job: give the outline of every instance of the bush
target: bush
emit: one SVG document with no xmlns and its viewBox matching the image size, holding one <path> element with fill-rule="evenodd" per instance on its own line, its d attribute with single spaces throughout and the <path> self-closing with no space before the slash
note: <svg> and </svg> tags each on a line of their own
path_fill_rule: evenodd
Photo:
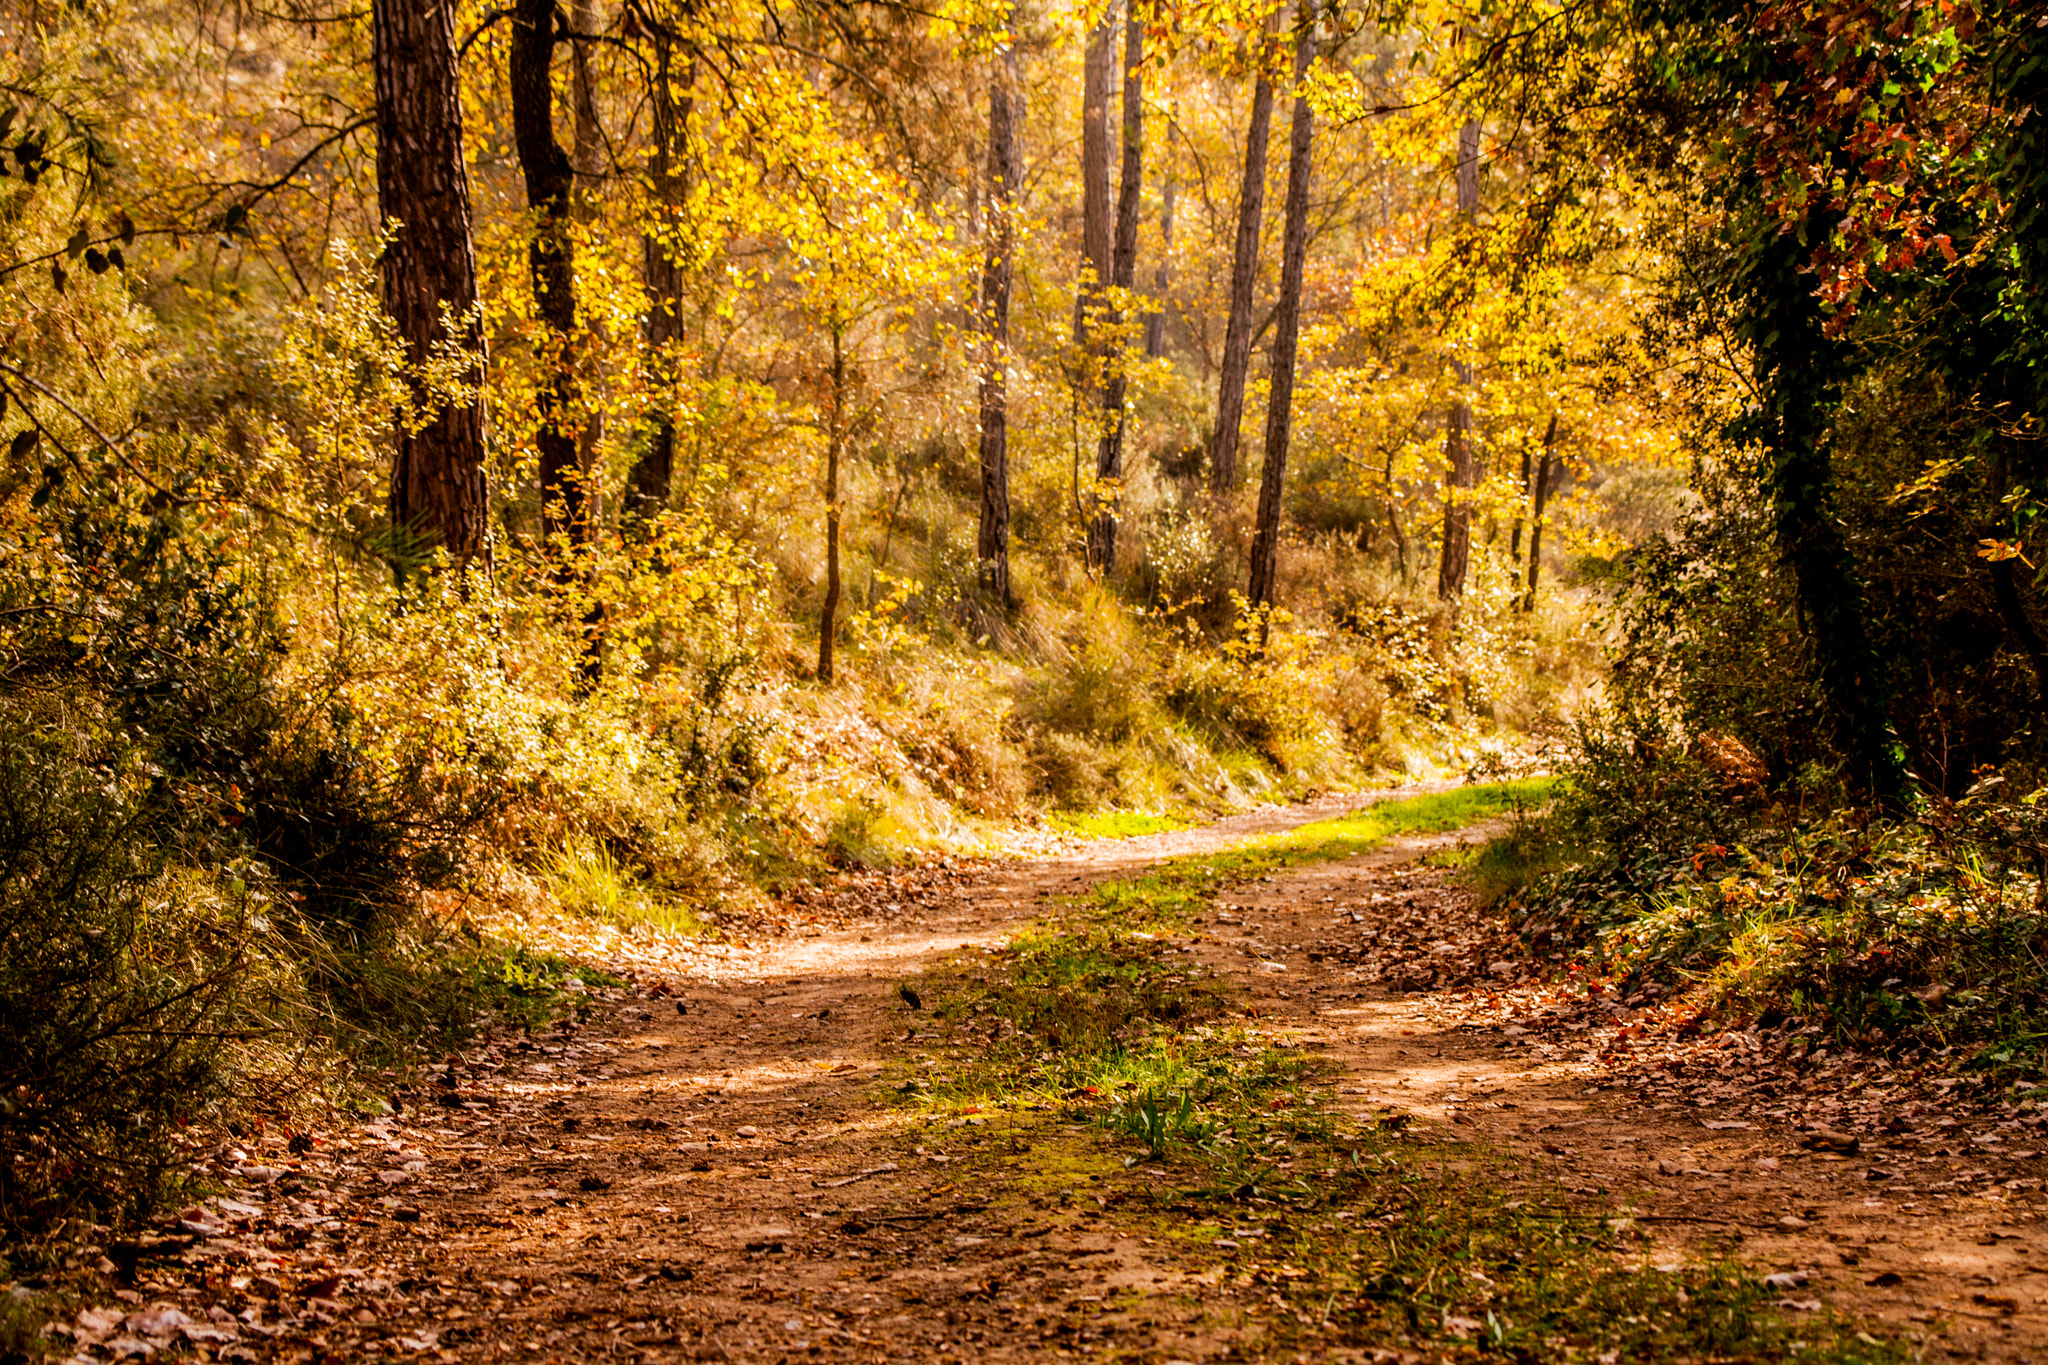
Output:
<svg viewBox="0 0 2048 1365">
<path fill-rule="evenodd" d="M 1236 635 L 1218 651 L 1186 650 L 1175 653 L 1163 684 L 1162 699 L 1172 712 L 1225 748 L 1251 748 L 1284 773 L 1322 767 L 1336 748 L 1326 709 L 1326 670 L 1311 656 L 1312 640 L 1287 629 L 1287 615 L 1273 612 L 1270 632 L 1265 612 L 1244 610 Z"/>
<path fill-rule="evenodd" d="M 257 1037 L 269 1023 L 254 986 L 264 973 L 259 955 L 271 937 L 262 894 L 227 867 L 209 873 L 176 865 L 179 814 L 142 755 L 9 702 L 0 707 L 0 1224 L 22 1230 L 77 1213 L 116 1218 L 164 1194 L 177 1164 L 174 1137 L 180 1128 L 228 1096 L 227 1057 L 234 1044 Z"/>
<path fill-rule="evenodd" d="M 0 1057 L 0 1225 L 19 1233 L 78 1211 L 116 1222 L 173 1191 L 181 1133 L 204 1131 L 244 1105 L 289 1103 L 341 1040 L 392 1056 L 437 1043 L 468 1022 L 456 953 L 417 918 L 417 897 L 455 879 L 474 831 L 500 808 L 491 750 L 473 745 L 455 767 L 405 736 L 372 736 L 344 698 L 352 676 L 338 664 L 318 679 L 319 692 L 287 677 L 287 622 L 268 583 L 228 552 L 248 524 L 194 526 L 173 508 L 130 507 L 122 490 L 99 488 L 97 516 L 62 493 L 28 518 L 20 501 L 0 506 L 23 553 L 0 564 Z"/>
</svg>

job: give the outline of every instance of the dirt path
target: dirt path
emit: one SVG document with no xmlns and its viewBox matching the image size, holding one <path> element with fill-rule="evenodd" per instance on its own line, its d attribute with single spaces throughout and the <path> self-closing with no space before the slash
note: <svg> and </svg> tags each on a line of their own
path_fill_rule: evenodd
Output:
<svg viewBox="0 0 2048 1365">
<path fill-rule="evenodd" d="M 402 1113 L 295 1153 L 281 1133 L 217 1155 L 237 1194 L 197 1209 L 161 1240 L 106 1249 L 120 1300 L 82 1313 L 72 1327 L 80 1361 L 179 1343 L 216 1360 L 1047 1360 L 1090 1355 L 1157 1362 L 1269 1358 L 1254 1323 L 1262 1295 L 1218 1276 L 1215 1256 L 1121 1216 L 1131 1192 L 1165 1173 L 1123 1169 L 1105 1145 L 1075 1128 L 1058 1129 L 1093 1159 L 1018 1145 L 1013 1132 L 972 1113 L 942 1120 L 891 1100 L 879 1081 L 932 1062 L 897 986 L 944 955 L 997 946 L 1051 894 L 1356 807 L 1357 796 L 1250 815 L 1200 830 L 1088 845 L 1061 859 L 864 879 L 801 908 L 815 923 L 749 951 L 660 970 L 644 961 L 616 1000 L 595 1001 L 582 1028 L 479 1045 L 405 1100 Z M 1525 1157 L 1527 1180 L 1604 1211 L 1631 1212 L 1669 1255 L 1734 1246 L 1761 1269 L 1785 1272 L 1788 1304 L 1830 1302 L 1924 1338 L 1930 1356 L 2022 1360 L 2047 1355 L 2048 1250 L 2040 1226 L 2038 1128 L 1925 1113 L 1861 1141 L 1853 1154 L 1802 1148 L 1798 1125 L 1819 1110 L 1845 1129 L 1866 1117 L 1828 1078 L 1762 1098 L 1677 1045 L 1648 1065 L 1615 1037 L 1658 1015 L 1545 987 L 1419 856 L 1458 839 L 1447 835 L 1240 887 L 1179 948 L 1232 979 L 1261 1027 L 1322 1051 L 1341 1067 L 1344 1103 L 1361 1113 L 1408 1112 L 1454 1141 Z"/>
</svg>

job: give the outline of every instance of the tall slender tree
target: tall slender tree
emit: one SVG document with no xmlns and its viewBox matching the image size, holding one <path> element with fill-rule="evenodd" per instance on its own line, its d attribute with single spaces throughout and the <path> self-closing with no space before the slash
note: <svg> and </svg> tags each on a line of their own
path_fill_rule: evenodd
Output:
<svg viewBox="0 0 2048 1365">
<path fill-rule="evenodd" d="M 551 548 L 563 536 L 573 544 L 586 539 L 592 526 L 585 479 L 578 463 L 578 438 L 573 422 L 573 373 L 570 361 L 577 327 L 570 220 L 575 179 L 573 163 L 554 135 L 552 63 L 556 40 L 554 0 L 516 0 L 510 49 L 509 80 L 514 138 L 523 173 L 528 208 L 535 214 L 529 251 L 529 271 L 536 315 L 542 330 L 539 343 L 543 376 L 540 392 L 538 444 L 543 537 Z"/>
<path fill-rule="evenodd" d="M 666 22 L 641 20 L 650 35 L 654 62 L 650 85 L 651 132 L 648 159 L 650 223 L 642 239 L 642 271 L 648 302 L 642 333 L 657 382 L 675 362 L 674 351 L 684 336 L 681 253 L 690 166 L 687 138 L 693 109 L 694 63 L 680 82 L 683 93 L 678 97 L 674 31 Z M 657 405 L 651 436 L 635 460 L 628 477 L 625 512 L 635 521 L 647 521 L 669 504 L 677 439 L 673 412 L 666 403 Z"/>
<path fill-rule="evenodd" d="M 1263 51 L 1255 51 L 1256 72 L 1239 197 L 1226 328 L 1219 381 L 1217 420 L 1210 446 L 1211 489 L 1219 495 L 1228 495 L 1236 485 L 1244 396 L 1254 331 L 1253 296 L 1257 274 L 1274 88 L 1265 68 Z"/>
<path fill-rule="evenodd" d="M 1159 258 L 1154 268 L 1152 304 L 1145 316 L 1144 353 L 1148 359 L 1159 359 L 1164 353 L 1165 325 L 1165 299 L 1172 280 L 1170 265 L 1178 190 L 1177 167 L 1173 156 L 1174 124 L 1168 122 L 1167 151 L 1162 189 Z"/>
<path fill-rule="evenodd" d="M 1526 588 L 1521 601 L 1521 609 L 1525 612 L 1534 610 L 1541 568 L 1542 538 L 1548 499 L 1560 468 L 1554 456 L 1559 422 L 1558 414 L 1552 412 L 1530 487 L 1530 511 L 1529 552 L 1526 575 Z"/>
<path fill-rule="evenodd" d="M 1471 410 L 1466 397 L 1474 375 L 1470 363 L 1461 356 L 1452 361 L 1459 390 L 1447 415 L 1445 436 L 1446 480 L 1442 542 L 1437 591 L 1439 599 L 1453 601 L 1462 596 L 1469 568 L 1471 504 L 1470 493 L 1477 480 L 1471 440 Z M 1457 212 L 1461 224 L 1469 224 L 1479 208 L 1480 124 L 1470 119 L 1460 127 L 1456 178 Z"/>
<path fill-rule="evenodd" d="M 1091 312 L 1111 275 L 1112 231 L 1108 113 L 1113 65 L 1115 0 L 1110 0 L 1096 25 L 1090 30 L 1085 51 L 1082 126 L 1083 257 L 1075 307 L 1074 336 L 1076 344 L 1093 349 Z"/>
<path fill-rule="evenodd" d="M 413 394 L 427 419 L 420 427 L 400 426 L 389 491 L 389 510 L 394 529 L 421 548 L 442 547 L 457 564 L 490 561 L 488 493 L 484 468 L 484 413 L 480 384 L 485 351 L 480 326 L 470 190 L 462 154 L 462 118 L 450 0 L 373 0 L 372 37 L 378 142 L 377 175 L 379 214 L 391 233 L 381 264 L 382 297 L 412 362 L 417 364 L 450 339 L 443 319 L 453 319 L 461 330 L 455 340 L 475 358 L 477 387 L 458 401 L 443 401 L 417 385 Z"/>
<path fill-rule="evenodd" d="M 1000 609 L 1007 611 L 1014 605 L 1009 562 L 1009 497 L 1007 451 L 1007 382 L 1010 311 L 1014 273 L 1014 205 L 1019 179 L 1018 130 L 1021 113 L 1014 44 L 993 60 L 989 90 L 988 201 L 986 252 L 981 287 L 981 367 L 979 397 L 979 442 L 981 494 L 977 546 L 980 587 Z"/>
<path fill-rule="evenodd" d="M 597 86 L 592 67 L 591 53 L 605 26 L 604 0 L 574 0 L 569 12 L 572 134 L 570 157 L 573 180 L 573 214 L 577 222 L 588 226 L 598 218 L 606 165 L 605 135 L 597 110 Z M 598 464 L 598 452 L 606 435 L 605 405 L 601 388 L 603 381 L 600 359 L 610 340 L 601 322 L 591 318 L 584 323 L 590 335 L 576 347 L 578 362 L 574 379 L 585 395 L 582 405 L 588 414 L 575 431 L 577 469 L 586 481 L 587 518 L 594 524 L 599 514 L 596 486 L 588 481 Z"/>
<path fill-rule="evenodd" d="M 1122 153 L 1110 283 L 1114 289 L 1128 292 L 1134 283 L 1142 193 L 1143 147 L 1143 117 L 1142 94 L 1143 30 L 1138 0 L 1125 0 L 1125 39 L 1122 99 Z M 1115 488 L 1122 480 L 1128 380 L 1123 347 L 1119 338 L 1110 342 L 1116 353 L 1108 357 L 1109 367 L 1103 397 L 1104 426 L 1098 449 L 1097 482 Z M 1091 558 L 1105 575 L 1115 568 L 1117 522 L 1114 492 L 1101 505 L 1091 527 Z M 1123 318 L 1113 304 L 1104 321 L 1111 338 L 1118 338 Z"/>
<path fill-rule="evenodd" d="M 827 459 L 823 491 L 826 515 L 826 585 L 820 613 L 819 654 L 816 675 L 821 685 L 834 682 L 837 615 L 842 595 L 841 537 L 843 517 L 840 499 L 842 467 L 847 431 L 848 368 L 846 354 L 846 322 L 836 313 L 829 320 L 831 355 L 827 401 Z"/>
<path fill-rule="evenodd" d="M 1308 202 L 1312 165 L 1313 113 L 1304 83 L 1314 54 L 1315 17 L 1306 5 L 1297 17 L 1296 94 L 1291 120 L 1288 176 L 1284 214 L 1282 265 L 1272 356 L 1272 369 L 1259 497 L 1250 562 L 1249 599 L 1259 607 L 1274 603 L 1282 502 L 1289 445 L 1308 222 Z"/>
</svg>

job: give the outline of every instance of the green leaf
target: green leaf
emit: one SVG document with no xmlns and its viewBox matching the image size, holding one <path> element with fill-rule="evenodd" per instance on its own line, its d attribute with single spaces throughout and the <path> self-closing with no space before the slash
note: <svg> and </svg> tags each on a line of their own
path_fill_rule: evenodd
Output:
<svg viewBox="0 0 2048 1365">
<path fill-rule="evenodd" d="M 15 435 L 10 444 L 9 451 L 10 460 L 17 461 L 26 459 L 38 446 L 40 439 L 40 431 L 34 428 L 29 428 Z"/>
</svg>

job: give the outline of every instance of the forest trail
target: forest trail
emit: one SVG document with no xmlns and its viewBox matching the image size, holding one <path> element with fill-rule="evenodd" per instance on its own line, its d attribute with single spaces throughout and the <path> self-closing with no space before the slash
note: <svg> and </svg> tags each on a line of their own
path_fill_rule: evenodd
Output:
<svg viewBox="0 0 2048 1365">
<path fill-rule="evenodd" d="M 373 1358 L 551 1361 L 1416 1360 L 1441 1355 L 1343 1339 L 1256 1271 L 1264 1240 L 1285 1231 L 1278 1208 L 1196 1239 L 1168 1234 L 1140 1206 L 1170 1178 L 1130 1141 L 1054 1113 L 942 1113 L 897 1093 L 930 1057 L 932 1019 L 897 990 L 945 956 L 994 948 L 1060 897 L 1102 879 L 1346 811 L 1383 793 L 1253 813 L 1198 830 L 1089 844 L 1058 858 L 855 878 L 814 898 L 810 928 L 664 974 L 645 970 L 578 1029 L 482 1041 L 396 1115 L 293 1155 L 282 1134 L 221 1158 L 237 1193 L 191 1211 L 170 1241 L 128 1251 L 128 1302 L 78 1316 L 79 1359 L 101 1360 L 179 1333 L 213 1359 L 331 1361 Z M 1538 979 L 1428 856 L 1476 836 L 1472 831 L 1398 840 L 1373 853 L 1224 888 L 1190 932 L 1167 947 L 1226 976 L 1253 1030 L 1333 1063 L 1341 1108 L 1408 1129 L 1441 1166 L 1488 1162 L 1530 1197 L 1633 1220 L 1649 1263 L 1734 1252 L 1758 1274 L 1779 1272 L 1789 1315 L 1836 1309 L 1900 1338 L 1922 1359 L 2038 1359 L 2048 1352 L 2048 1257 L 2020 1136 L 1929 1108 L 1884 1144 L 1813 1139 L 1857 1118 L 1841 1098 L 1730 1048 L 1655 1033 L 1659 1010 L 1564 997 Z"/>
</svg>

